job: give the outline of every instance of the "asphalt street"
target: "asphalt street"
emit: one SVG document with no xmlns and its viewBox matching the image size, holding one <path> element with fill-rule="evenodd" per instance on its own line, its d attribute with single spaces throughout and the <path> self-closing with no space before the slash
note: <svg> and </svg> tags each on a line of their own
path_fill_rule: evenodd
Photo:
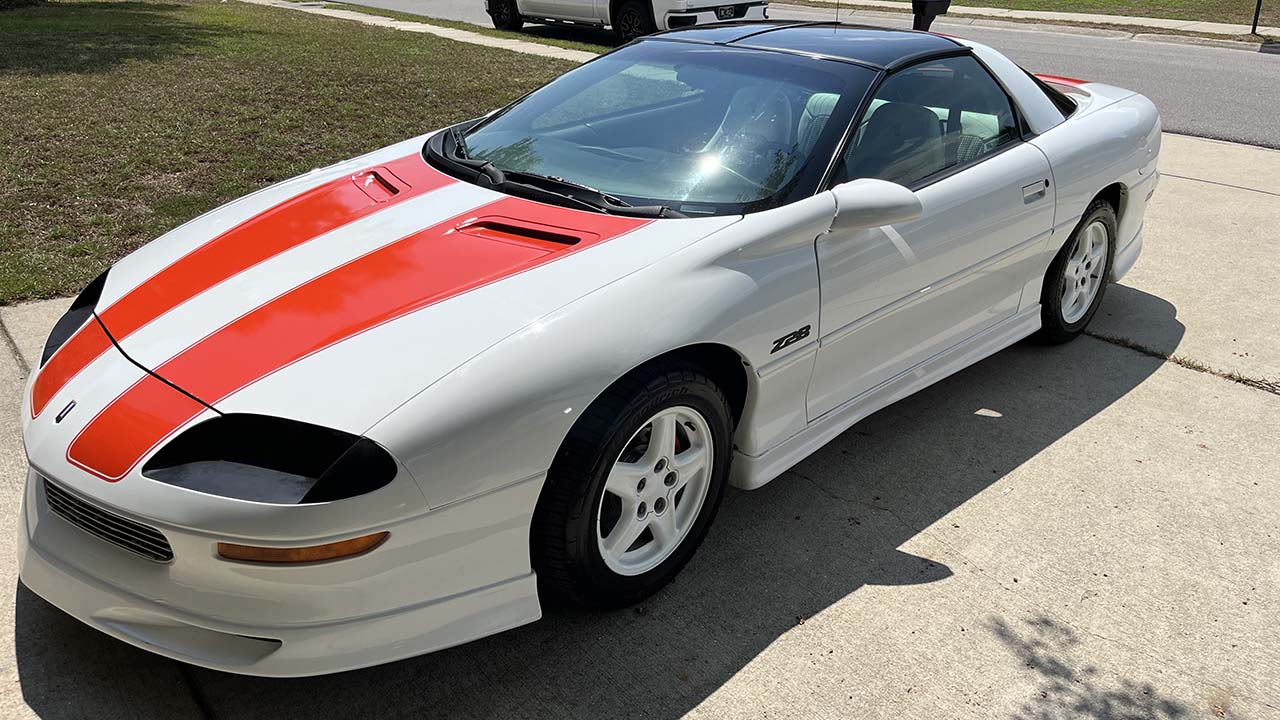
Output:
<svg viewBox="0 0 1280 720">
<path fill-rule="evenodd" d="M 994 25 L 969 25 L 968 20 L 943 17 L 932 28 L 937 31 L 970 39 L 995 47 L 1029 70 L 1112 83 L 1141 92 L 1158 104 L 1166 131 L 1276 148 L 1280 146 L 1280 54 L 1276 54 L 1135 39 L 1119 31 L 1080 29 L 1010 23 Z M 360 4 L 489 26 L 481 0 L 357 0 Z M 909 28 L 910 15 L 890 13 L 855 13 L 841 12 L 842 21 Z M 834 10 L 774 4 L 770 9 L 771 18 L 825 20 L 835 17 Z M 581 34 L 582 39 L 595 43 L 610 36 L 587 30 Z"/>
<path fill-rule="evenodd" d="M 552 610 L 538 623 L 442 652 L 371 669 L 312 679 L 262 680 L 203 670 L 153 656 L 82 625 L 19 585 L 13 553 L 0 553 L 0 718 L 286 719 L 339 718 L 569 718 L 1024 719 L 1172 720 L 1280 717 L 1280 624 L 1280 423 L 1280 351 L 1280 287 L 1273 278 L 1280 226 L 1280 152 L 1167 134 L 1160 163 L 1164 176 L 1147 214 L 1145 251 L 1130 275 L 1109 289 L 1089 336 L 1057 348 L 1020 343 L 861 422 L 758 492 L 730 492 L 704 546 L 672 586 L 638 608 L 607 614 Z M 0 536 L 14 537 L 25 465 L 17 423 L 22 377 L 38 362 L 43 341 L 67 299 L 0 308 L 0 326 L 18 352 L 0 343 Z"/>
</svg>

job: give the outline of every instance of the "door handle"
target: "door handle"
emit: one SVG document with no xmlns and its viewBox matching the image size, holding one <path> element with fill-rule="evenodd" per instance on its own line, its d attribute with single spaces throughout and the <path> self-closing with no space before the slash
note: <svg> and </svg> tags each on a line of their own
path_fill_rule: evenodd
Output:
<svg viewBox="0 0 1280 720">
<path fill-rule="evenodd" d="M 1023 186 L 1024 202 L 1031 202 L 1045 197 L 1049 184 L 1049 180 L 1045 179 L 1028 185 Z"/>
</svg>

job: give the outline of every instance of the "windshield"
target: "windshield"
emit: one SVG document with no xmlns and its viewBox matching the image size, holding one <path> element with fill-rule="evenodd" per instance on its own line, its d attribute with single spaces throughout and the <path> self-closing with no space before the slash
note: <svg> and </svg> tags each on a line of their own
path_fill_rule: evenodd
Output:
<svg viewBox="0 0 1280 720">
<path fill-rule="evenodd" d="M 859 66 L 774 52 L 655 40 L 631 45 L 571 71 L 470 131 L 464 137 L 466 157 L 489 162 L 501 170 L 550 176 L 593 188 L 634 205 L 663 205 L 687 215 L 734 214 L 773 207 L 813 193 L 827 167 L 833 147 L 877 73 Z"/>
</svg>

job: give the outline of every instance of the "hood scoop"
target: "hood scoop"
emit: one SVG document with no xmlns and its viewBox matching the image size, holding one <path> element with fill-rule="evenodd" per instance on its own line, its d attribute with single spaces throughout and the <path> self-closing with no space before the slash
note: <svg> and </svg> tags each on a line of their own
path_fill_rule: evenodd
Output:
<svg viewBox="0 0 1280 720">
<path fill-rule="evenodd" d="M 463 234 L 492 241 L 514 243 L 549 250 L 554 250 L 600 239 L 598 234 L 574 230 L 503 216 L 486 216 L 467 221 L 457 226 L 456 230 Z"/>
</svg>

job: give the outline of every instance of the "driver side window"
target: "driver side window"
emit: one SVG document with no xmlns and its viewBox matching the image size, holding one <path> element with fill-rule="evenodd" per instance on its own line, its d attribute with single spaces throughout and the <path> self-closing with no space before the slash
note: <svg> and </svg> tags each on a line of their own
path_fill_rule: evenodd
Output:
<svg viewBox="0 0 1280 720">
<path fill-rule="evenodd" d="M 1019 140 L 1018 122 L 1009 99 L 988 72 L 972 57 L 962 56 L 924 62 L 891 75 L 880 87 L 853 135 L 842 159 L 843 173 L 836 179 L 841 182 L 862 178 L 878 178 L 911 187 L 945 170 L 977 161 Z"/>
</svg>

